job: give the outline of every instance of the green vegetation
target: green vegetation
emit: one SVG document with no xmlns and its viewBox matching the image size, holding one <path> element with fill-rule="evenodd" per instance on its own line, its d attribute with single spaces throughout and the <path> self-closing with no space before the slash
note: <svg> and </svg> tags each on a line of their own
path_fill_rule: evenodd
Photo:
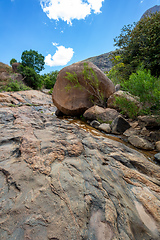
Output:
<svg viewBox="0 0 160 240">
<path fill-rule="evenodd" d="M 115 97 L 115 105 L 119 107 L 120 111 L 121 114 L 126 115 L 127 115 L 129 118 L 134 119 L 139 115 L 137 114 L 141 111 L 140 110 L 136 104 L 134 102 L 126 100 L 126 98 L 124 97 Z"/>
<path fill-rule="evenodd" d="M 42 85 L 43 85 L 43 81 L 41 76 L 37 73 L 36 73 L 34 69 L 27 66 L 23 66 L 22 63 L 18 68 L 19 74 L 20 72 L 23 76 L 26 84 L 30 87 L 34 89 L 41 89 Z"/>
<path fill-rule="evenodd" d="M 6 92 L 13 91 L 21 91 L 30 90 L 30 88 L 25 85 L 24 84 L 19 82 L 15 80 L 15 81 L 11 79 L 10 80 L 10 81 L 8 85 L 4 88 L 4 91 L 8 91 Z"/>
<path fill-rule="evenodd" d="M 14 58 L 13 57 L 10 61 L 10 65 L 12 66 L 12 64 L 17 62 L 18 61 Z"/>
<path fill-rule="evenodd" d="M 65 77 L 71 82 L 64 88 L 68 91 L 73 88 L 77 88 L 80 90 L 86 90 L 90 95 L 90 100 L 94 103 L 98 104 L 99 106 L 103 106 L 105 105 L 104 101 L 104 97 L 100 89 L 100 83 L 96 74 L 93 69 L 89 67 L 87 62 L 85 62 L 84 65 L 83 71 L 79 74 L 83 75 L 85 82 L 84 86 L 81 84 L 75 72 L 66 72 L 67 76 Z"/>
<path fill-rule="evenodd" d="M 154 76 L 159 77 L 160 73 L 160 17 L 160 12 L 158 12 L 144 17 L 136 24 L 128 25 L 123 27 L 119 36 L 114 39 L 115 43 L 115 46 L 119 47 L 119 54 L 121 57 L 120 62 L 124 63 L 125 67 L 122 72 L 126 76 L 126 80 L 131 73 L 135 72 L 140 64 L 143 64 L 144 68 L 151 71 L 151 74 Z"/>
<path fill-rule="evenodd" d="M 44 64 L 45 64 L 44 60 L 44 56 L 43 55 L 38 53 L 38 52 L 34 50 L 31 50 L 27 51 L 27 50 L 23 52 L 21 56 L 22 64 L 25 68 L 26 66 L 33 69 L 34 69 L 35 72 L 38 73 L 44 69 Z"/>
<path fill-rule="evenodd" d="M 58 73 L 60 72 L 56 70 L 57 71 L 51 71 L 53 72 L 42 75 L 43 80 L 43 84 L 46 89 L 50 89 L 53 88 L 54 85 L 56 81 Z"/>
<path fill-rule="evenodd" d="M 143 18 L 136 24 L 125 26 L 123 27 L 120 35 L 114 39 L 115 45 L 120 48 L 112 54 L 112 61 L 114 66 L 107 75 L 115 84 L 120 84 L 123 90 L 130 92 L 133 95 L 139 97 L 143 107 L 141 111 L 132 103 L 125 102 L 125 99 L 116 98 L 116 104 L 118 104 L 123 113 L 128 112 L 128 115 L 133 118 L 140 114 L 160 114 L 160 48 L 160 12 L 152 14 Z"/>
</svg>

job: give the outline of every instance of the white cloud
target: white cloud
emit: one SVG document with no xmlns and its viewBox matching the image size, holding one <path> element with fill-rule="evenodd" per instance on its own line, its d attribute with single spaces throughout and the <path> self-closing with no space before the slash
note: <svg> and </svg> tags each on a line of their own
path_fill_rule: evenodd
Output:
<svg viewBox="0 0 160 240">
<path fill-rule="evenodd" d="M 144 1 L 145 0 L 142 0 L 140 3 L 142 4 Z"/>
<path fill-rule="evenodd" d="M 48 54 L 45 58 L 45 64 L 51 67 L 58 66 L 64 66 L 72 59 L 74 52 L 72 48 L 66 48 L 63 46 L 58 46 L 58 44 L 56 43 L 52 43 L 54 47 L 55 46 L 57 48 L 56 52 L 52 57 L 51 54 Z"/>
<path fill-rule="evenodd" d="M 72 24 L 72 20 L 75 19 L 79 20 L 81 19 L 85 19 L 86 16 L 91 14 L 92 11 L 94 11 L 94 13 L 98 13 L 102 12 L 100 10 L 102 6 L 102 2 L 105 0 L 40 0 L 41 6 L 43 10 L 47 15 L 50 19 L 58 20 L 61 19 L 71 25 Z"/>
</svg>

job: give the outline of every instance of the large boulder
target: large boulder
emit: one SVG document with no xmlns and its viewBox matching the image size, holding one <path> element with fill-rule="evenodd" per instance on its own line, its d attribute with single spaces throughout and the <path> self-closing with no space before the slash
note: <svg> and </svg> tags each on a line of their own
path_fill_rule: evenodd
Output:
<svg viewBox="0 0 160 240">
<path fill-rule="evenodd" d="M 20 64 L 20 63 L 15 62 L 15 63 L 12 64 L 12 69 L 14 73 L 17 73 L 17 69 Z"/>
<path fill-rule="evenodd" d="M 78 62 L 64 68 L 59 72 L 56 83 L 55 83 L 52 96 L 53 102 L 60 111 L 67 115 L 79 115 L 83 114 L 84 111 L 93 106 L 93 104 L 99 100 L 98 99 L 94 98 L 94 103 L 93 102 L 91 98 L 94 93 L 96 90 L 91 85 L 87 84 L 83 74 L 84 67 L 84 63 L 82 62 Z M 93 63 L 89 62 L 88 64 L 88 68 L 92 68 L 98 79 L 100 83 L 99 87 L 100 91 L 103 95 L 105 100 L 109 98 L 109 96 L 115 92 L 115 88 L 114 85 L 110 79 L 106 77 L 106 75 L 96 66 Z M 66 80 L 67 74 L 67 72 L 72 73 L 74 73 L 77 77 L 78 81 L 82 87 L 83 89 L 78 88 L 74 87 L 76 85 L 67 79 Z M 65 89 L 69 86 L 71 86 L 70 90 Z"/>
</svg>

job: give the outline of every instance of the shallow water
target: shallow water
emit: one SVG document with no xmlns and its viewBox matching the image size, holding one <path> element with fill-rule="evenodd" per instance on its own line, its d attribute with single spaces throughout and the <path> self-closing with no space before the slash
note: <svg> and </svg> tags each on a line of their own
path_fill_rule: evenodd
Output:
<svg viewBox="0 0 160 240">
<path fill-rule="evenodd" d="M 118 135 L 108 134 L 104 132 L 94 128 L 88 124 L 84 121 L 78 119 L 66 118 L 62 118 L 64 119 L 69 123 L 67 124 L 72 124 L 76 125 L 85 131 L 88 132 L 97 137 L 103 137 L 111 139 L 119 142 L 124 144 L 129 147 L 140 152 L 140 153 L 144 154 L 147 159 L 152 162 L 156 164 L 160 164 L 154 160 L 154 155 L 158 152 L 154 151 L 151 151 L 143 150 L 136 148 L 127 141 L 127 137 L 126 137 L 122 135 Z"/>
</svg>

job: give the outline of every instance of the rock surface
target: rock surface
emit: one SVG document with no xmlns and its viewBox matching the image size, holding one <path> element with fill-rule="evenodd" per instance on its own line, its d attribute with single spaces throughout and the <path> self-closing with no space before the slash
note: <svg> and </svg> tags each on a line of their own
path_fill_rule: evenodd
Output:
<svg viewBox="0 0 160 240">
<path fill-rule="evenodd" d="M 87 81 L 85 80 L 83 75 L 82 72 L 84 69 L 84 63 L 80 62 L 73 64 L 62 69 L 59 73 L 57 77 L 57 79 L 53 89 L 53 93 L 52 95 L 53 101 L 57 108 L 62 112 L 67 115 L 75 116 L 76 115 L 80 115 L 84 113 L 84 111 L 93 106 L 93 102 L 91 99 L 91 93 L 93 94 L 96 92 L 92 85 L 86 84 Z M 104 97 L 104 99 L 107 99 L 115 90 L 114 84 L 111 82 L 101 70 L 92 63 L 88 62 L 88 67 L 93 69 L 100 83 L 100 84 L 99 88 Z M 66 77 L 67 76 L 66 72 L 72 73 L 76 74 L 78 81 L 83 88 L 84 89 L 76 88 L 74 87 L 75 83 L 70 82 Z M 67 90 L 66 87 L 68 86 L 72 86 L 72 88 Z M 98 101 L 95 97 L 95 102 Z"/>
<path fill-rule="evenodd" d="M 15 93 L 4 93 L 4 101 L 0 103 L 0 197 L 0 238 L 4 240 L 23 239 L 46 240 L 115 240 L 119 239 L 126 240 L 158 240 L 160 235 L 160 167 L 151 162 L 141 153 L 121 143 L 109 139 L 99 132 L 94 135 L 77 126 L 66 119 L 58 119 L 54 114 L 55 108 L 52 104 L 51 97 L 37 91 L 28 91 Z M 14 98 L 15 107 L 8 105 Z"/>
<path fill-rule="evenodd" d="M 97 120 L 101 122 L 105 122 L 110 123 L 120 114 L 114 109 L 106 108 L 104 108 L 94 105 L 94 106 L 85 111 L 83 115 L 86 119 L 91 120 Z"/>
</svg>

